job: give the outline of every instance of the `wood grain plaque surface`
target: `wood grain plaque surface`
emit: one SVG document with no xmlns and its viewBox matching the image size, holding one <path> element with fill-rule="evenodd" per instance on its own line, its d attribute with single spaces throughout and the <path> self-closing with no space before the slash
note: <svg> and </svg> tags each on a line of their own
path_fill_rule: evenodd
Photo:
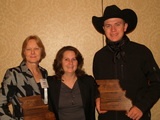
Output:
<svg viewBox="0 0 160 120">
<path fill-rule="evenodd" d="M 120 87 L 119 80 L 117 79 L 107 79 L 105 80 L 96 80 L 96 81 L 99 86 L 99 89 L 98 87 L 100 94 L 100 108 L 101 110 L 114 111 L 129 111 L 129 110 L 132 106 L 132 101 L 128 98 L 125 96 L 126 92 L 127 91 L 122 90 L 121 85 Z"/>
<path fill-rule="evenodd" d="M 22 103 L 21 106 L 23 110 L 24 120 L 56 120 L 54 113 L 49 111 L 48 109 L 48 105 L 45 105 L 43 101 L 42 100 L 41 95 L 37 95 L 35 96 L 23 97 L 19 97 L 18 100 Z"/>
</svg>

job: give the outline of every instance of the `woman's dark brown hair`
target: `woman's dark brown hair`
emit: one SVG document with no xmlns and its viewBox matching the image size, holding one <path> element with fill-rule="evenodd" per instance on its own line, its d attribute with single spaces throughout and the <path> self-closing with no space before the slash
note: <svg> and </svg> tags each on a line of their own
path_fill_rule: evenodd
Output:
<svg viewBox="0 0 160 120">
<path fill-rule="evenodd" d="M 75 53 L 76 57 L 76 58 L 78 62 L 77 70 L 75 72 L 77 76 L 77 77 L 81 76 L 85 74 L 85 72 L 82 68 L 84 63 L 84 59 L 79 51 L 79 50 L 72 46 L 65 46 L 59 50 L 57 54 L 55 60 L 54 58 L 53 68 L 55 72 L 56 76 L 60 81 L 61 79 L 61 78 L 64 73 L 64 71 L 62 67 L 62 60 L 64 52 L 69 51 L 73 51 Z"/>
</svg>

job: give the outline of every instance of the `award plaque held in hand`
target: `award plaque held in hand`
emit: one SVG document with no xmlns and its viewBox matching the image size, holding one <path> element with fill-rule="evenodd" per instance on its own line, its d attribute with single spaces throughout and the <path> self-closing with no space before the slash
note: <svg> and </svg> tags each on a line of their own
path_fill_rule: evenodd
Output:
<svg viewBox="0 0 160 120">
<path fill-rule="evenodd" d="M 42 100 L 41 95 L 36 95 L 36 96 L 20 97 L 17 99 L 22 103 L 21 106 L 23 110 L 23 112 L 24 120 L 56 120 L 54 113 L 49 111 L 48 109 L 48 105 L 45 105 L 43 101 Z"/>
<path fill-rule="evenodd" d="M 119 80 L 117 79 L 109 79 L 104 80 L 96 80 L 96 81 L 99 86 L 99 89 L 98 87 L 100 94 L 100 108 L 101 110 L 112 111 L 130 111 L 128 110 L 132 107 L 132 103 L 130 99 L 125 96 L 126 91 L 122 90 L 121 86 L 120 88 Z"/>
</svg>

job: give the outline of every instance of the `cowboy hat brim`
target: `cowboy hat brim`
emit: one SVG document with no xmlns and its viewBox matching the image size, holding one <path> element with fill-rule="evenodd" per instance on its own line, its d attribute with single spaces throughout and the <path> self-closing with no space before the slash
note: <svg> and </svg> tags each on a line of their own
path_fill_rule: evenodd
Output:
<svg viewBox="0 0 160 120">
<path fill-rule="evenodd" d="M 104 17 L 99 17 L 93 16 L 92 19 L 92 23 L 97 31 L 101 33 L 102 34 L 104 34 L 103 25 L 105 20 L 109 19 L 110 18 L 122 18 L 127 24 L 128 22 L 128 27 L 125 33 L 127 34 L 128 33 L 132 32 L 135 28 L 137 24 L 137 22 L 138 22 L 136 13 L 132 10 L 130 9 L 126 9 L 122 10 L 122 16 L 110 16 L 106 17 L 102 16 Z"/>
</svg>

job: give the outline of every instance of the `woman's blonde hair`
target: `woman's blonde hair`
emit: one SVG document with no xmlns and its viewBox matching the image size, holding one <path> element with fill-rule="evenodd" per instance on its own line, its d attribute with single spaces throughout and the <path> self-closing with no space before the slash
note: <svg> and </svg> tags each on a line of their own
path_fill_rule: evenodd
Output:
<svg viewBox="0 0 160 120">
<path fill-rule="evenodd" d="M 27 37 L 24 41 L 22 45 L 22 49 L 21 54 L 24 61 L 26 58 L 25 54 L 24 53 L 27 45 L 29 41 L 29 40 L 34 39 L 39 47 L 41 48 L 41 56 L 40 61 L 44 58 L 45 58 L 46 55 L 45 48 L 40 38 L 36 35 L 31 35 Z"/>
</svg>

